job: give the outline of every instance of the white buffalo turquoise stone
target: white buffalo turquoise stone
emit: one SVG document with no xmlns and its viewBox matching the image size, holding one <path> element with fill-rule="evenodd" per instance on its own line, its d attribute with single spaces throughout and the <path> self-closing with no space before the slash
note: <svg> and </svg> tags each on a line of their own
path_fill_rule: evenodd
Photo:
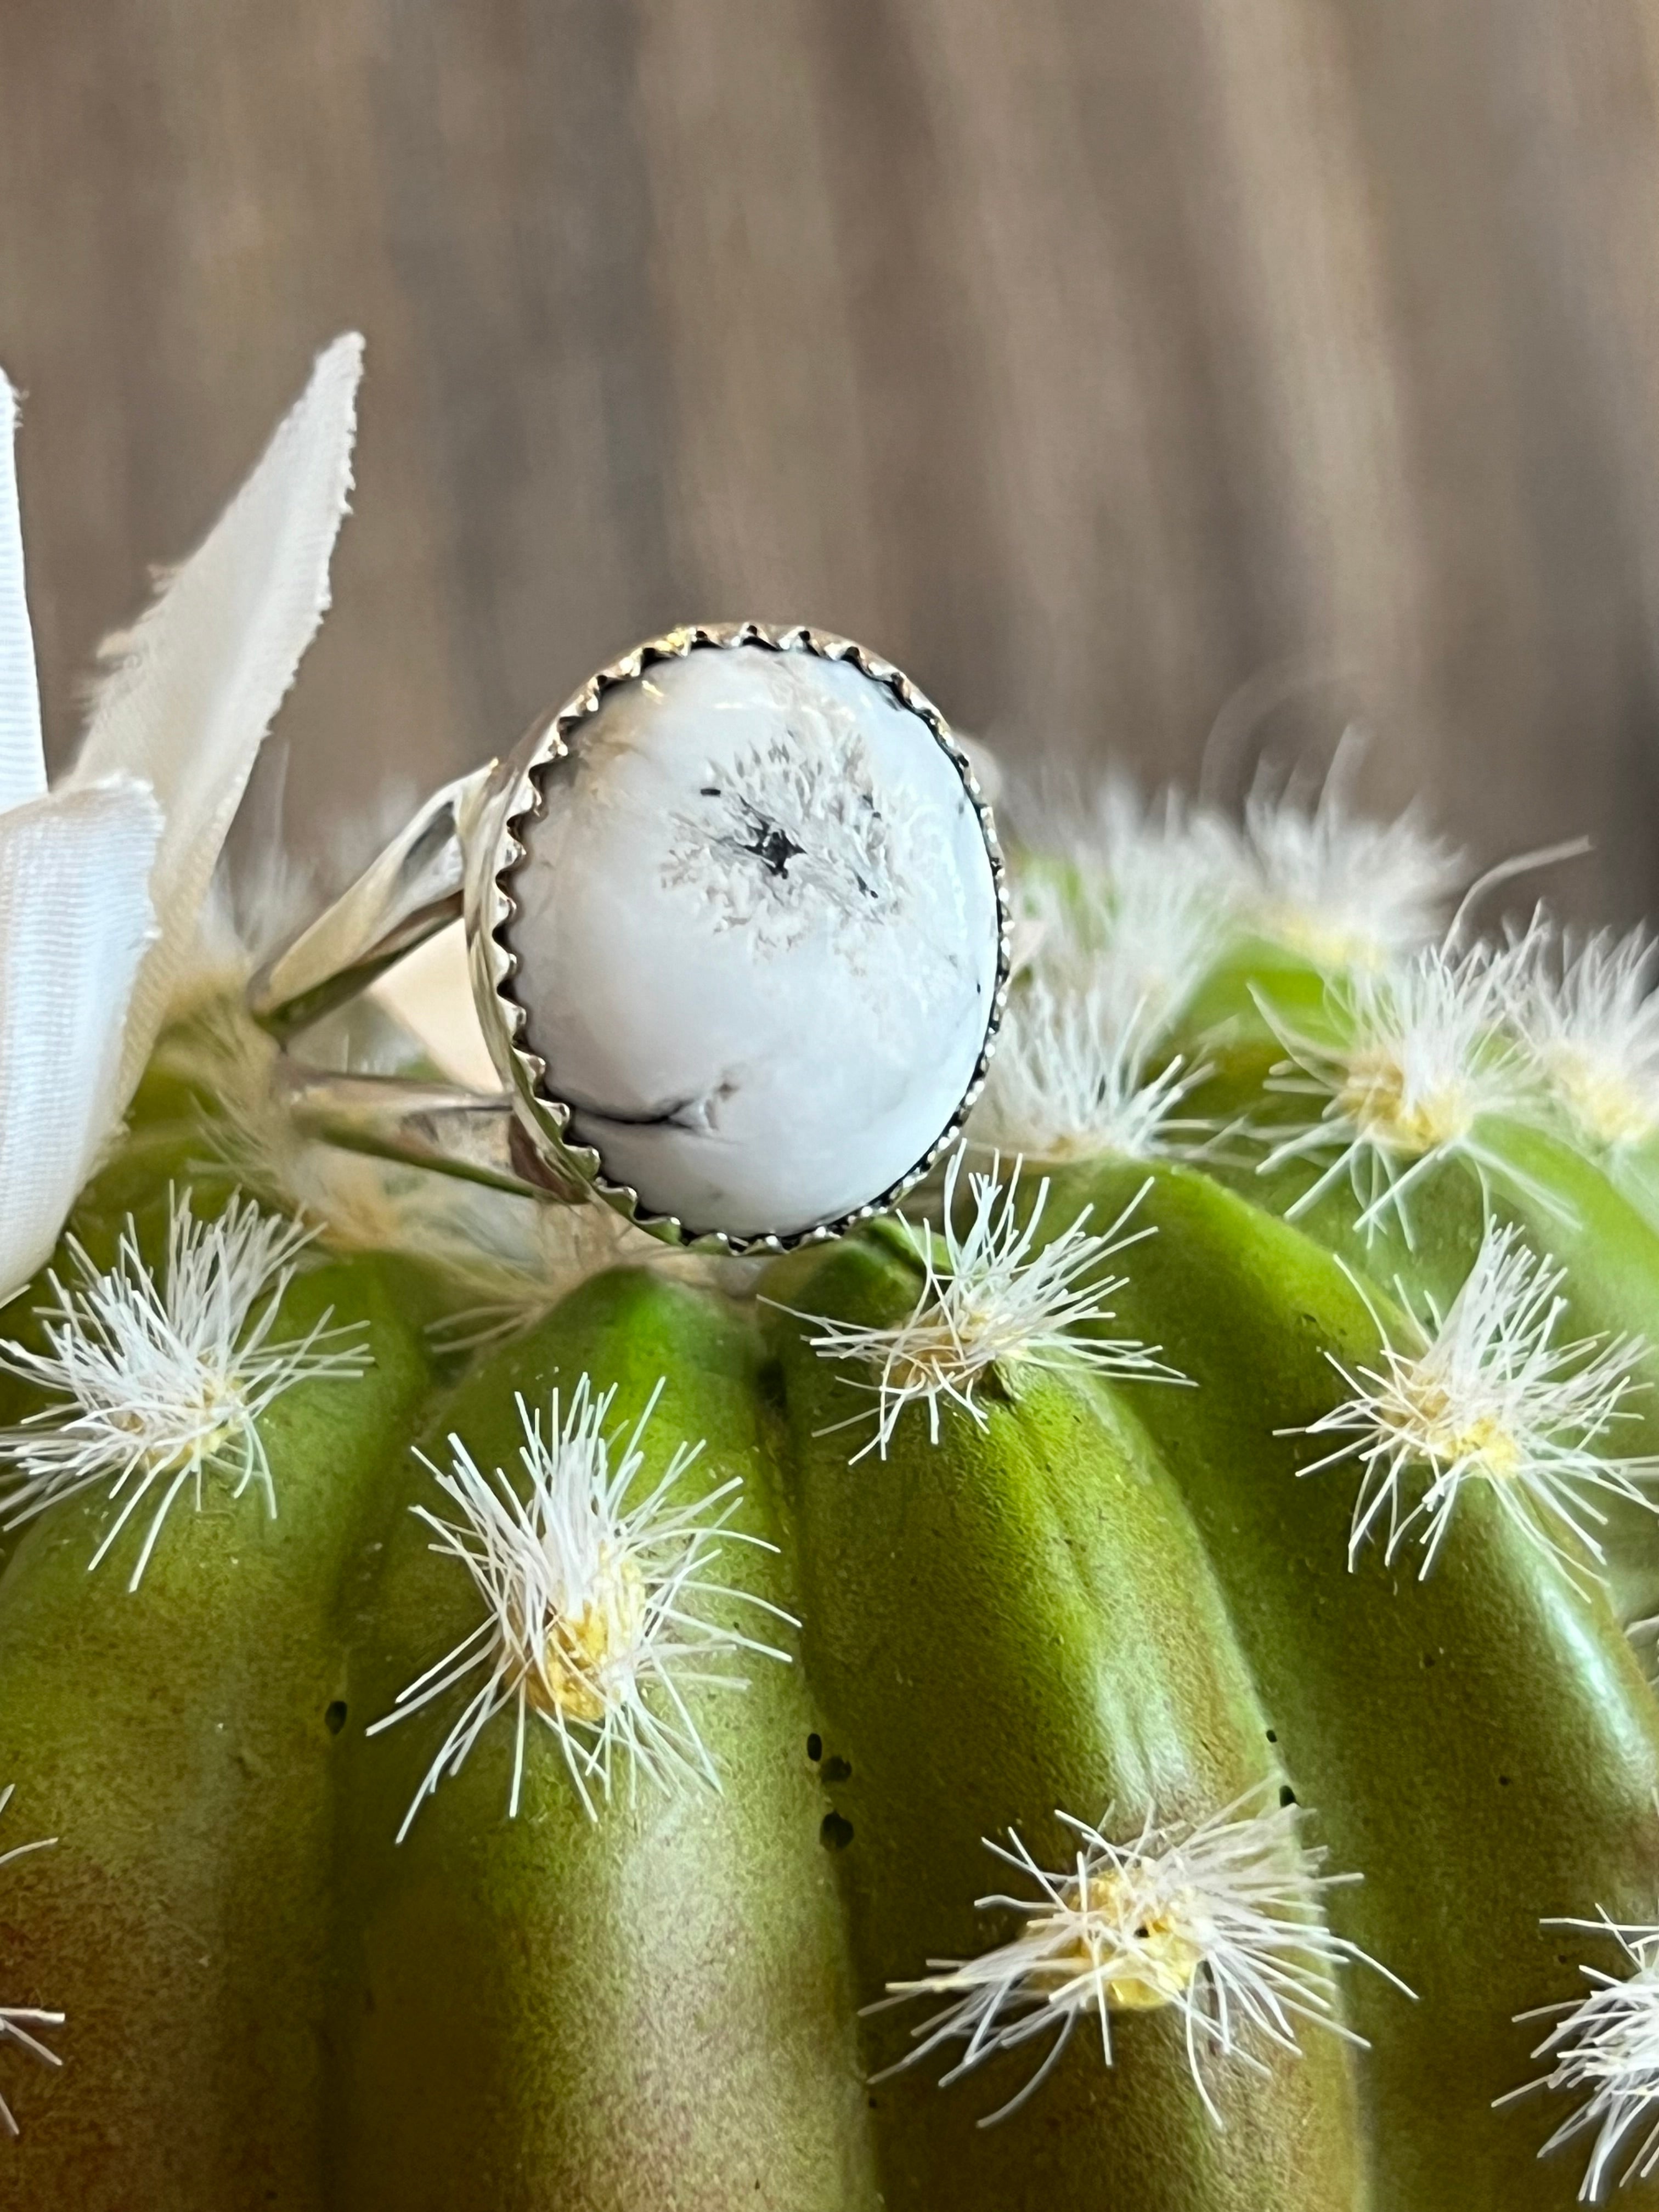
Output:
<svg viewBox="0 0 1659 2212">
<path fill-rule="evenodd" d="M 750 646 L 698 649 L 609 693 L 545 777 L 545 813 L 527 828 L 511 930 L 529 1047 L 547 1062 L 547 1089 L 573 1106 L 572 1139 L 597 1148 L 607 1175 L 693 1231 L 790 1234 L 848 1213 L 882 1194 L 925 1155 L 956 1114 L 983 1048 L 995 989 L 1000 920 L 992 866 L 979 818 L 952 762 L 921 720 L 852 665 Z"/>
</svg>

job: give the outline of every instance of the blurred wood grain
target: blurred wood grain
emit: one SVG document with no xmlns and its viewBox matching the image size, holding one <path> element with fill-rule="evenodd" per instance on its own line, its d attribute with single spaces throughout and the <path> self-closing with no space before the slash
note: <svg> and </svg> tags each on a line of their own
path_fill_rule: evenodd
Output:
<svg viewBox="0 0 1659 2212">
<path fill-rule="evenodd" d="M 1630 916 L 1659 890 L 1659 0 L 3 0 L 0 7 L 0 357 L 28 394 L 21 464 L 52 744 L 73 742 L 77 671 L 143 594 L 145 562 L 179 556 L 205 526 L 329 335 L 355 324 L 370 341 L 356 507 L 336 564 L 336 610 L 285 712 L 293 810 L 326 828 L 392 783 L 422 787 L 510 742 L 532 714 L 637 636 L 689 617 L 805 618 L 859 635 L 908 666 L 954 718 L 1022 755 L 1119 760 L 1235 788 L 1259 750 L 1322 757 L 1349 716 L 1369 723 L 1378 798 L 1425 789 L 1483 857 L 1588 829 L 1597 860 L 1560 879 L 1563 902 Z"/>
</svg>

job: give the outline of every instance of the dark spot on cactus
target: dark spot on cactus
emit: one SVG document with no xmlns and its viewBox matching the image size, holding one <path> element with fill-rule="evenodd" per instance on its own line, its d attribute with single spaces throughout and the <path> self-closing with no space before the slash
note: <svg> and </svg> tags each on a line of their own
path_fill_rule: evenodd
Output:
<svg viewBox="0 0 1659 2212">
<path fill-rule="evenodd" d="M 330 1703 L 325 1709 L 324 1716 L 325 1725 L 331 1735 L 338 1735 L 343 1729 L 348 1716 L 348 1706 L 344 1701 L 337 1699 Z"/>
<path fill-rule="evenodd" d="M 833 1784 L 844 1782 L 851 1778 L 853 1771 L 850 1763 L 842 1756 L 833 1756 L 825 1762 L 823 1768 L 823 1778 L 826 1783 Z"/>
<path fill-rule="evenodd" d="M 1508 1775 L 1501 1774 L 1498 1777 L 1499 1785 L 1504 1787 L 1510 1786 L 1511 1778 Z"/>
<path fill-rule="evenodd" d="M 806 1743 L 806 1754 L 810 1761 L 817 1764 L 823 1757 L 822 1737 L 816 1732 L 809 1734 Z"/>
<path fill-rule="evenodd" d="M 845 1849 L 853 1840 L 854 1832 L 853 1824 L 838 1813 L 832 1810 L 824 1816 L 820 1827 L 820 1840 L 825 1848 L 838 1851 Z"/>
<path fill-rule="evenodd" d="M 1287 1808 L 1298 1802 L 1293 1790 L 1287 1784 L 1284 1784 L 1279 1787 L 1279 1796 L 1280 1808 Z"/>
<path fill-rule="evenodd" d="M 1437 1663 L 1436 1656 L 1433 1652 L 1426 1652 L 1423 1655 L 1421 1664 L 1425 1668 L 1432 1668 Z"/>
<path fill-rule="evenodd" d="M 1268 1727 L 1266 1732 L 1267 1740 L 1270 1742 L 1277 1744 L 1279 1739 L 1276 1729 Z"/>
</svg>

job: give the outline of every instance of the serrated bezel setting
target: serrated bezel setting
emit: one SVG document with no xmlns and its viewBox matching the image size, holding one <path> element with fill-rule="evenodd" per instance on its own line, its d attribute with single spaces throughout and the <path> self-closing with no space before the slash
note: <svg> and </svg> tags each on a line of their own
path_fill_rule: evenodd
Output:
<svg viewBox="0 0 1659 2212">
<path fill-rule="evenodd" d="M 982 1088 L 1006 1004 L 1011 969 L 1012 914 L 1004 861 L 994 820 L 966 754 L 937 708 L 900 669 L 851 641 L 804 626 L 783 628 L 748 623 L 685 626 L 641 644 L 598 672 L 554 713 L 539 720 L 504 765 L 485 806 L 479 843 L 488 864 L 468 874 L 467 931 L 475 990 L 490 1048 L 544 1180 L 556 1194 L 597 1197 L 659 1240 L 702 1252 L 736 1255 L 779 1253 L 840 1236 L 860 1222 L 891 1208 L 956 1141 Z M 545 811 L 543 781 L 611 691 L 640 680 L 653 665 L 697 652 L 753 647 L 849 662 L 872 682 L 882 685 L 926 726 L 953 765 L 975 809 L 989 860 L 998 908 L 998 963 L 989 1017 L 972 1079 L 950 1121 L 921 1158 L 892 1184 L 853 1212 L 795 1233 L 740 1235 L 698 1227 L 645 1206 L 633 1187 L 609 1177 L 598 1150 L 567 1140 L 573 1108 L 550 1088 L 547 1063 L 528 1033 L 528 1012 L 515 992 L 522 962 L 512 939 L 518 908 L 513 878 L 527 857 L 524 830 Z"/>
</svg>

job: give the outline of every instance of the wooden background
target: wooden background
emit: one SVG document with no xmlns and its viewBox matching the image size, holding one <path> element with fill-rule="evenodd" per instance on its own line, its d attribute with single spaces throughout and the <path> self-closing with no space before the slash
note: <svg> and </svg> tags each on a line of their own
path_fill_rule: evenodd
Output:
<svg viewBox="0 0 1659 2212">
<path fill-rule="evenodd" d="M 391 781 L 422 787 L 510 742 L 533 713 L 635 638 L 684 617 L 805 618 L 859 635 L 907 665 L 956 720 L 1021 752 L 1127 758 L 1147 772 L 1236 786 L 1259 747 L 1321 756 L 1351 713 L 1370 721 L 1378 796 L 1425 788 L 1483 856 L 1588 829 L 1599 858 L 1559 879 L 1563 899 L 1626 917 L 1659 901 L 1659 0 L 0 0 L 0 357 L 28 393 L 21 464 L 50 726 L 59 754 L 73 739 L 76 678 L 99 633 L 134 609 L 148 561 L 178 556 L 205 527 L 329 335 L 356 324 L 369 338 L 356 507 L 336 565 L 336 610 L 286 712 L 296 815 L 331 825 Z"/>
</svg>

